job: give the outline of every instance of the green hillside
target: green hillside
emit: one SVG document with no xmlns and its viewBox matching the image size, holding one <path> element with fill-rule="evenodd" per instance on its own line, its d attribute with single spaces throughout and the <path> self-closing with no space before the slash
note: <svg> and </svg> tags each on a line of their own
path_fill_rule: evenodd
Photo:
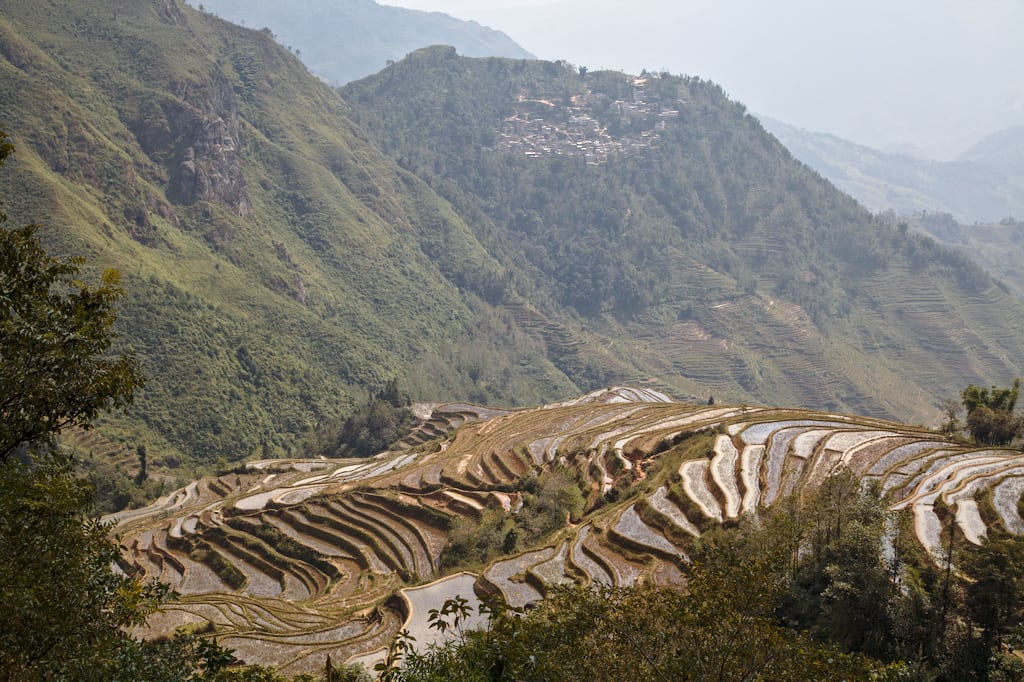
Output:
<svg viewBox="0 0 1024 682">
<path fill-rule="evenodd" d="M 719 86 L 700 79 L 652 73 L 641 79 L 619 73 L 591 72 L 562 63 L 459 58 L 448 48 L 423 49 L 372 77 L 347 85 L 341 93 L 357 111 L 356 119 L 400 165 L 424 178 L 468 218 L 480 240 L 510 268 L 529 273 L 524 288 L 536 308 L 551 321 L 572 319 L 582 338 L 598 334 L 608 355 L 598 372 L 580 373 L 561 365 L 575 380 L 657 378 L 666 389 L 745 401 L 801 405 L 917 421 L 933 422 L 935 402 L 968 382 L 988 383 L 1021 373 L 1023 309 L 976 266 L 927 239 L 876 222 L 869 213 L 788 154 L 740 104 L 728 100 Z M 622 377 L 623 365 L 639 373 Z"/>
<path fill-rule="evenodd" d="M 83 255 L 91 268 L 118 267 L 128 292 L 119 320 L 122 345 L 135 350 L 149 378 L 130 412 L 105 419 L 96 432 L 66 434 L 90 460 L 115 463 L 132 476 L 143 444 L 156 481 L 220 467 L 247 457 L 304 453 L 317 427 L 345 416 L 393 378 L 415 401 L 466 399 L 494 405 L 537 404 L 613 383 L 638 382 L 674 395 L 819 408 L 935 424 L 938 402 L 968 383 L 997 384 L 1022 373 L 1024 310 L 979 269 L 933 242 L 881 224 L 791 156 L 715 84 L 663 74 L 638 81 L 619 73 L 584 73 L 563 63 L 458 58 L 451 48 L 426 49 L 339 93 L 325 86 L 266 32 L 237 27 L 173 0 L 85 1 L 47 5 L 0 0 L 0 119 L 18 150 L 0 176 L 0 189 L 14 224 L 39 221 L 48 247 L 57 255 Z"/>
<path fill-rule="evenodd" d="M 343 101 L 266 34 L 237 27 L 173 1 L 27 3 L 4 0 L 0 5 L 0 118 L 18 150 L 0 177 L 0 191 L 14 224 L 41 222 L 48 247 L 57 255 L 83 255 L 92 268 L 119 267 L 128 295 L 120 314 L 120 338 L 142 360 L 148 380 L 130 413 L 103 422 L 98 434 L 82 441 L 89 452 L 106 453 L 131 463 L 135 445 L 147 444 L 151 467 L 203 464 L 299 451 L 317 424 L 349 412 L 353 404 L 394 376 L 416 398 L 465 397 L 511 403 L 571 394 L 577 388 L 533 350 L 534 345 L 507 315 L 497 313 L 482 297 L 499 297 L 506 271 L 486 253 L 462 219 L 423 183 L 385 158 L 349 118 Z"/>
</svg>

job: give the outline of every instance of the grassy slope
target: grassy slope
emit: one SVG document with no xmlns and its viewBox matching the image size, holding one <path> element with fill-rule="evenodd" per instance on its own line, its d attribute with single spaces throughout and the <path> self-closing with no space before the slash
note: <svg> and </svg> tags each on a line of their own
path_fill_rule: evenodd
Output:
<svg viewBox="0 0 1024 682">
<path fill-rule="evenodd" d="M 364 391 L 395 375 L 418 399 L 476 394 L 491 400 L 515 402 L 572 393 L 574 386 L 548 363 L 538 361 L 531 372 L 500 373 L 530 361 L 530 341 L 471 290 L 482 275 L 504 276 L 454 211 L 421 182 L 382 156 L 347 116 L 344 103 L 266 35 L 236 27 L 173 2 L 96 2 L 1 4 L 0 117 L 19 150 L 0 180 L 13 223 L 42 221 L 45 239 L 56 254 L 84 254 L 92 266 L 121 268 L 129 294 L 121 315 L 122 342 L 140 355 L 149 379 L 132 412 L 104 424 L 111 438 L 148 442 L 151 465 L 166 455 L 192 463 L 239 459 L 252 453 L 294 452 L 317 422 L 342 413 Z M 213 171 L 239 172 L 245 181 L 191 201 L 181 192 L 180 165 L 189 146 L 197 148 L 217 117 L 226 122 L 238 150 Z M 471 360 L 487 368 L 469 379 Z"/>
<path fill-rule="evenodd" d="M 573 309 L 619 365 L 591 354 L 589 373 L 553 357 L 581 385 L 596 375 L 611 381 L 656 377 L 670 390 L 777 404 L 792 404 L 932 422 L 937 401 L 967 383 L 1003 382 L 1021 373 L 1023 309 L 976 267 L 931 242 L 884 225 L 793 158 L 717 86 L 697 79 L 655 78 L 645 88 L 681 112 L 656 146 L 594 167 L 572 157 L 534 159 L 490 150 L 520 97 L 557 102 L 590 91 L 591 111 L 613 126 L 608 101 L 633 98 L 631 82 L 618 73 L 580 73 L 564 64 L 457 58 L 450 50 L 432 47 L 342 90 L 361 122 L 400 163 L 424 177 L 468 216 L 482 241 L 507 264 L 529 274 L 529 296 L 551 321 L 573 319 Z"/>
</svg>

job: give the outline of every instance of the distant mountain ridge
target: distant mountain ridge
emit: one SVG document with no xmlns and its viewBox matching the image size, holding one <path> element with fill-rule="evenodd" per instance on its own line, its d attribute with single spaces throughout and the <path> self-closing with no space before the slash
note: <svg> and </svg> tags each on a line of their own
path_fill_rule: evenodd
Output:
<svg viewBox="0 0 1024 682">
<path fill-rule="evenodd" d="M 878 212 L 890 209 L 906 214 L 922 211 L 950 213 L 962 222 L 995 222 L 1010 216 L 1020 218 L 1024 212 L 1024 127 L 1010 128 L 990 135 L 952 161 L 942 162 L 924 160 L 864 147 L 829 134 L 806 131 L 763 116 L 761 121 L 798 158 L 873 211 Z"/>
<path fill-rule="evenodd" d="M 236 23 L 242 22 L 252 28 L 269 27 L 282 43 L 301 51 L 301 58 L 314 73 L 338 86 L 381 70 L 390 61 L 394 61 L 419 48 L 436 44 L 453 45 L 460 54 L 475 57 L 497 56 L 516 58 L 534 57 L 505 34 L 471 21 L 460 20 L 439 12 L 427 12 L 379 4 L 371 0 L 302 0 L 286 3 L 270 0 L 192 0 L 192 4 Z"/>
</svg>

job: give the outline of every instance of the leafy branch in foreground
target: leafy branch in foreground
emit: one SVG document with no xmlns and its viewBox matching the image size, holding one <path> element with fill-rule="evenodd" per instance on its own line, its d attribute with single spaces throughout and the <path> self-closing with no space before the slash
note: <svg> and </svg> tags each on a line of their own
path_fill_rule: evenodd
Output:
<svg viewBox="0 0 1024 682">
<path fill-rule="evenodd" d="M 104 273 L 100 287 L 92 288 L 76 279 L 81 260 L 49 257 L 38 238 L 36 224 L 10 230 L 0 225 L 0 680 L 145 680 L 159 682 L 209 680 L 234 660 L 230 652 L 211 641 L 182 636 L 160 642 L 143 642 L 127 634 L 172 595 L 165 584 L 146 583 L 113 568 L 122 550 L 110 535 L 111 527 L 91 516 L 92 487 L 77 473 L 74 460 L 55 447 L 55 437 L 70 424 L 87 428 L 100 411 L 129 405 L 142 379 L 131 355 L 106 356 L 113 340 L 114 304 L 123 295 L 116 270 Z M 0 166 L 13 150 L 0 127 Z"/>
<path fill-rule="evenodd" d="M 26 445 L 46 442 L 66 426 L 88 426 L 100 411 L 125 407 L 131 403 L 135 390 L 143 384 L 135 358 L 127 353 L 114 358 L 106 355 L 113 341 L 114 305 L 123 295 L 117 270 L 104 271 L 100 286 L 93 288 L 77 280 L 82 259 L 60 259 L 47 255 L 37 235 L 38 224 L 9 229 L 2 226 L 6 216 L 0 215 L 0 461 L 5 461 Z"/>
</svg>

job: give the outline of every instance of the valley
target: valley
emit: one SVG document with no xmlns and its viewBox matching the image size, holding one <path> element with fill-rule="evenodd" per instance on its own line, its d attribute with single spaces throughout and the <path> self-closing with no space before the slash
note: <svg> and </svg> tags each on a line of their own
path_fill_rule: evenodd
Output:
<svg viewBox="0 0 1024 682">
<path fill-rule="evenodd" d="M 47 248 L 120 270 L 129 293 L 118 315 L 119 348 L 135 350 L 149 380 L 132 410 L 102 417 L 97 444 L 80 440 L 83 452 L 117 452 L 112 471 L 96 463 L 96 481 L 116 476 L 117 503 L 161 495 L 161 488 L 249 458 L 316 456 L 314 444 L 368 394 L 396 378 L 414 399 L 512 406 L 552 402 L 606 385 L 647 381 L 667 395 L 834 410 L 934 425 L 940 398 L 969 383 L 993 384 L 1024 373 L 1024 306 L 977 266 L 928 240 L 880 222 L 796 160 L 717 85 L 694 77 L 581 70 L 561 62 L 459 57 L 450 47 L 425 48 L 340 91 L 326 87 L 268 33 L 234 25 L 181 3 L 133 0 L 112 12 L 103 0 L 62 7 L 66 21 L 51 22 L 48 9 L 17 2 L 3 5 L 0 116 L 17 149 L 0 183 L 12 225 L 39 221 Z M 130 454 L 145 446 L 153 482 L 133 487 L 140 470 Z M 53 44 L 63 45 L 59 60 L 48 56 Z"/>
<path fill-rule="evenodd" d="M 4 347 L 2 388 L 5 432 L 0 467 L 0 679 L 127 679 L 192 682 L 336 680 L 331 665 L 386 663 L 380 680 L 409 680 L 434 655 L 446 680 L 456 656 L 471 655 L 491 679 L 577 679 L 550 671 L 573 665 L 584 679 L 722 679 L 730 656 L 741 679 L 909 679 L 1014 679 L 1024 603 L 1024 419 L 1015 409 L 1024 363 L 1019 221 L 967 228 L 947 214 L 874 214 L 795 157 L 720 85 L 698 76 L 601 70 L 530 58 L 504 35 L 474 24 L 358 0 L 330 14 L 321 1 L 187 4 L 182 0 L 0 0 L 0 326 Z M 1013 129 L 971 150 L 969 170 L 984 162 L 1016 178 Z M 478 58 L 445 44 L 420 46 L 421 32 L 464 38 L 483 50 Z M 257 9 L 275 25 L 253 30 L 216 16 Z M 967 202 L 1012 206 L 1010 180 Z M 320 30 L 323 50 L 286 44 Z M 459 650 L 438 648 L 451 617 Z M 629 649 L 641 631 L 658 658 Z M 913 184 L 913 201 L 944 183 Z"/>
</svg>

